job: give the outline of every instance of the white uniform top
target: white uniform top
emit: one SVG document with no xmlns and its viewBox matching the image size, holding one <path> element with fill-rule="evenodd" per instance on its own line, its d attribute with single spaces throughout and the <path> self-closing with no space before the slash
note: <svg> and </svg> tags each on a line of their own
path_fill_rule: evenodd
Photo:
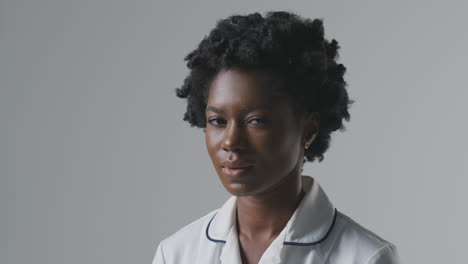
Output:
<svg viewBox="0 0 468 264">
<path fill-rule="evenodd" d="M 303 189 L 306 193 L 299 205 L 285 227 L 265 251 L 258 264 L 294 263 L 327 264 L 382 264 L 399 263 L 395 245 L 383 239 L 360 225 L 344 214 L 336 210 L 321 187 L 315 179 L 309 176 L 301 176 Z M 232 196 L 222 207 L 191 223 L 165 239 L 158 245 L 154 259 L 152 264 L 212 264 L 216 263 L 229 264 L 241 264 L 238 237 L 236 227 L 236 197 Z"/>
</svg>

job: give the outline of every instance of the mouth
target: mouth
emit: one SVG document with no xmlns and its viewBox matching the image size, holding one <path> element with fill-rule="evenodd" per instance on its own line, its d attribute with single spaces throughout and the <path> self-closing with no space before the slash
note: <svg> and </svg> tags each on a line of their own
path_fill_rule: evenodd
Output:
<svg viewBox="0 0 468 264">
<path fill-rule="evenodd" d="M 245 175 L 253 166 L 249 165 L 251 166 L 235 167 L 227 167 L 223 166 L 222 169 L 225 174 L 232 177 L 239 177 Z"/>
</svg>

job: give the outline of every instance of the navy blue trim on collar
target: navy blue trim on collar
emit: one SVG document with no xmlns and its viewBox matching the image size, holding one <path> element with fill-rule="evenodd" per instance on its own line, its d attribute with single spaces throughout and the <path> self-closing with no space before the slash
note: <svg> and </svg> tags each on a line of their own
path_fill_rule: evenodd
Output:
<svg viewBox="0 0 468 264">
<path fill-rule="evenodd" d="M 206 229 L 206 235 L 207 239 L 213 242 L 218 243 L 226 243 L 226 241 L 224 240 L 220 240 L 212 239 L 209 235 L 209 228 L 212 221 L 216 215 L 218 213 L 215 213 L 215 214 L 209 222 Z"/>
<path fill-rule="evenodd" d="M 337 215 L 337 209 L 335 208 L 334 216 L 331 225 L 328 230 L 326 234 L 320 240 L 313 242 L 306 243 L 294 242 L 289 242 L 285 241 L 282 245 L 302 246 L 311 246 L 319 244 L 325 240 L 328 237 L 332 230 L 335 224 Z M 211 224 L 212 220 L 213 220 L 217 213 L 215 213 L 215 214 L 211 219 L 208 224 L 206 230 L 206 235 L 207 239 L 213 242 L 218 243 L 226 243 L 226 241 L 224 240 L 218 240 L 214 239 L 209 236 L 209 228 Z"/>
<path fill-rule="evenodd" d="M 337 215 L 337 209 L 335 208 L 334 216 L 332 222 L 332 223 L 326 234 L 320 240 L 313 242 L 306 243 L 294 242 L 284 242 L 283 245 L 302 246 L 311 246 L 319 244 L 325 240 L 328 237 L 332 230 L 335 224 Z"/>
</svg>

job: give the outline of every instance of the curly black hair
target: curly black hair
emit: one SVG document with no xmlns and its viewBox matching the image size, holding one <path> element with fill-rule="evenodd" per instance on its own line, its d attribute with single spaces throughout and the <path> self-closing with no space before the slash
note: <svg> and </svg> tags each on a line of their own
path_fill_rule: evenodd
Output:
<svg viewBox="0 0 468 264">
<path fill-rule="evenodd" d="M 304 19 L 291 12 L 281 11 L 270 11 L 263 17 L 258 12 L 242 16 L 237 14 L 218 21 L 215 28 L 201 41 L 196 49 L 191 52 L 184 58 L 190 71 L 183 84 L 180 88 L 176 88 L 176 95 L 181 98 L 186 98 L 188 103 L 183 119 L 193 126 L 206 128 L 205 112 L 208 88 L 217 73 L 229 68 L 270 70 L 281 74 L 286 85 L 282 86 L 283 92 L 293 100 L 295 108 L 303 113 L 318 112 L 320 117 L 320 127 L 319 132 L 312 144 L 304 153 L 304 162 L 308 161 L 313 162 L 316 158 L 320 162 L 330 143 L 331 133 L 339 129 L 344 130 L 343 119 L 349 122 L 350 116 L 348 109 L 353 101 L 348 98 L 344 76 L 346 69 L 343 65 L 337 63 L 339 45 L 336 40 L 329 41 L 325 39 L 322 19 Z"/>
</svg>

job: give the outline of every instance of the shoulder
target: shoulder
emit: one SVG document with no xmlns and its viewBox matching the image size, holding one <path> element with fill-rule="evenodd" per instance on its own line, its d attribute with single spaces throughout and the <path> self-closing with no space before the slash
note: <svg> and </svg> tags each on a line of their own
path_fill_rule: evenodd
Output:
<svg viewBox="0 0 468 264">
<path fill-rule="evenodd" d="M 352 218 L 341 212 L 337 211 L 335 238 L 341 253 L 348 257 L 351 257 L 357 261 L 358 259 L 362 263 L 376 263 L 380 264 L 393 263 L 391 264 L 398 263 L 398 256 L 396 246 L 392 243 L 386 240 L 372 231 L 366 228 L 352 219 Z"/>
<path fill-rule="evenodd" d="M 374 249 L 390 244 L 389 242 L 378 235 L 372 231 L 366 228 L 357 222 L 347 215 L 337 210 L 337 226 L 340 230 L 341 235 L 345 238 L 354 240 L 358 241 L 362 245 Z"/>
<path fill-rule="evenodd" d="M 209 221 L 219 209 L 216 209 L 183 227 L 161 241 L 158 246 L 153 260 L 153 264 L 174 263 L 189 263 L 193 261 L 192 257 L 196 256 L 197 251 L 197 247 L 204 238 L 205 230 Z"/>
<path fill-rule="evenodd" d="M 200 235 L 203 234 L 209 221 L 210 221 L 213 216 L 219 209 L 216 209 L 201 217 L 187 225 L 181 228 L 169 236 L 164 239 L 161 243 L 167 248 L 179 248 L 185 245 L 194 245 L 191 243 L 196 243 L 200 239 Z"/>
</svg>

